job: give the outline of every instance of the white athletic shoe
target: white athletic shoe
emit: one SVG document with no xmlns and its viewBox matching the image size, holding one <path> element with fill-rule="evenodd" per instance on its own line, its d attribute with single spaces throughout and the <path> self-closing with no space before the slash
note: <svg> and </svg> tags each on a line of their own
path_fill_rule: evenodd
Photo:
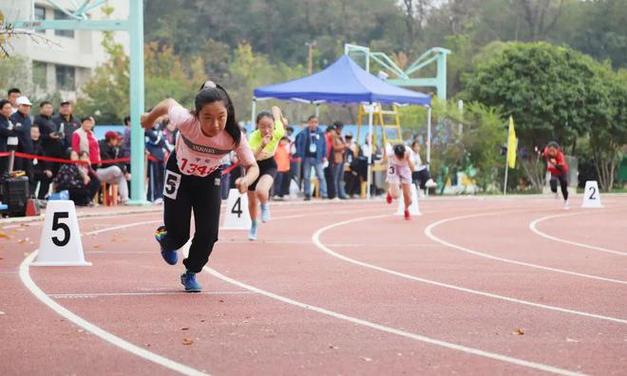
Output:
<svg viewBox="0 0 627 376">
<path fill-rule="evenodd" d="M 570 208 L 569 202 L 570 201 L 566 200 L 565 199 L 563 209 L 565 210 L 569 210 Z"/>
<path fill-rule="evenodd" d="M 425 187 L 428 188 L 433 188 L 437 187 L 437 183 L 431 179 L 430 179 L 425 183 Z"/>
</svg>

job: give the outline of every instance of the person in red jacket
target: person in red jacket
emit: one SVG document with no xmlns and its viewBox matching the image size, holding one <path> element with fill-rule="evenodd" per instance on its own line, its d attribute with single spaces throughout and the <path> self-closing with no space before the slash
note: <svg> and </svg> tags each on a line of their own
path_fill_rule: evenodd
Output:
<svg viewBox="0 0 627 376">
<path fill-rule="evenodd" d="M 547 164 L 547 169 L 551 174 L 550 183 L 551 191 L 558 197 L 557 189 L 558 181 L 560 186 L 564 200 L 564 206 L 568 209 L 568 173 L 569 167 L 561 150 L 557 142 L 551 141 L 548 144 L 544 150 L 543 155 Z"/>
</svg>

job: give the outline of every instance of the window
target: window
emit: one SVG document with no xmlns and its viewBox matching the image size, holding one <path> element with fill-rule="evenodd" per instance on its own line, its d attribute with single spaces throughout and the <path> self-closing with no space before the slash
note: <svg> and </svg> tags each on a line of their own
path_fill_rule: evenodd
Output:
<svg viewBox="0 0 627 376">
<path fill-rule="evenodd" d="M 47 64 L 43 62 L 33 61 L 33 82 L 37 88 L 44 90 L 48 89 L 47 88 Z"/>
<path fill-rule="evenodd" d="M 40 6 L 35 6 L 34 12 L 34 16 L 35 20 L 45 20 L 45 8 Z M 44 30 L 37 30 L 37 33 L 45 34 L 46 31 Z"/>
<path fill-rule="evenodd" d="M 75 68 L 70 66 L 56 65 L 56 86 L 57 90 L 64 90 L 71 91 L 75 90 Z"/>
<path fill-rule="evenodd" d="M 60 36 L 71 38 L 74 38 L 75 33 L 74 30 L 55 30 L 55 35 Z M 54 19 L 57 20 L 66 20 L 71 18 L 68 15 L 61 11 L 57 9 L 55 9 L 54 14 Z"/>
</svg>

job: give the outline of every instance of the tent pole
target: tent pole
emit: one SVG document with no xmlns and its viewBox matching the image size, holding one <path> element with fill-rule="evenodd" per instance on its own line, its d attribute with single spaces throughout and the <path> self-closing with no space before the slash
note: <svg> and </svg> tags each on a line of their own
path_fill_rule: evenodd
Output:
<svg viewBox="0 0 627 376">
<path fill-rule="evenodd" d="M 374 151 L 374 147 L 373 143 L 374 139 L 373 134 L 373 105 L 371 102 L 368 107 L 369 129 L 368 133 L 366 136 L 366 142 L 370 142 L 369 146 L 370 150 L 368 158 L 367 179 L 367 199 L 370 200 L 370 190 L 372 169 L 371 164 L 372 166 L 372 159 Z"/>
<path fill-rule="evenodd" d="M 315 114 L 316 118 L 319 118 L 320 111 L 319 106 L 318 102 L 317 104 L 316 102 L 315 109 Z"/>
<path fill-rule="evenodd" d="M 256 99 L 257 98 L 253 97 L 252 102 L 251 120 L 251 124 L 254 128 L 255 125 L 256 109 Z"/>
<path fill-rule="evenodd" d="M 427 164 L 430 164 L 431 160 L 431 144 L 432 132 L 431 127 L 432 129 L 432 123 L 431 119 L 432 115 L 432 108 L 428 106 L 427 127 L 427 133 L 428 131 L 427 138 L 427 157 L 426 155 Z"/>
</svg>

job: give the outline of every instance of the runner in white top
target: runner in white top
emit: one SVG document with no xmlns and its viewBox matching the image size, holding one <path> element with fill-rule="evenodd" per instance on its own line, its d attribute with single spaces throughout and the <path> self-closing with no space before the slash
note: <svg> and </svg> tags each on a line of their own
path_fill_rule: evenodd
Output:
<svg viewBox="0 0 627 376">
<path fill-rule="evenodd" d="M 393 147 L 388 143 L 385 148 L 384 159 L 388 161 L 388 166 L 386 182 L 388 183 L 388 192 L 386 198 L 387 203 L 390 204 L 399 197 L 399 188 L 402 189 L 405 207 L 404 216 L 406 220 L 410 220 L 409 208 L 412 202 L 411 192 L 412 176 L 412 172 L 415 167 L 412 160 L 412 150 L 403 144 L 398 144 Z"/>
<path fill-rule="evenodd" d="M 166 168 L 164 191 L 164 225 L 157 229 L 155 236 L 160 245 L 162 256 L 167 263 L 173 265 L 178 261 L 177 251 L 189 240 L 191 214 L 193 209 L 196 229 L 188 257 L 183 261 L 187 271 L 180 278 L 187 292 L 198 292 L 202 290 L 195 278 L 195 274 L 200 272 L 207 262 L 218 236 L 221 196 L 220 197 L 221 167 L 223 158 L 234 150 L 242 166 L 246 168 L 246 175 L 237 179 L 235 183 L 241 193 L 247 192 L 248 186 L 257 178 L 259 171 L 253 154 L 236 121 L 232 102 L 225 89 L 208 80 L 195 97 L 195 112 L 188 111 L 172 99 L 167 99 L 158 104 L 151 112 L 142 115 L 141 123 L 144 128 L 152 127 L 155 120 L 164 115 L 168 115 L 170 120 L 180 131 L 175 150 L 169 157 Z"/>
</svg>

